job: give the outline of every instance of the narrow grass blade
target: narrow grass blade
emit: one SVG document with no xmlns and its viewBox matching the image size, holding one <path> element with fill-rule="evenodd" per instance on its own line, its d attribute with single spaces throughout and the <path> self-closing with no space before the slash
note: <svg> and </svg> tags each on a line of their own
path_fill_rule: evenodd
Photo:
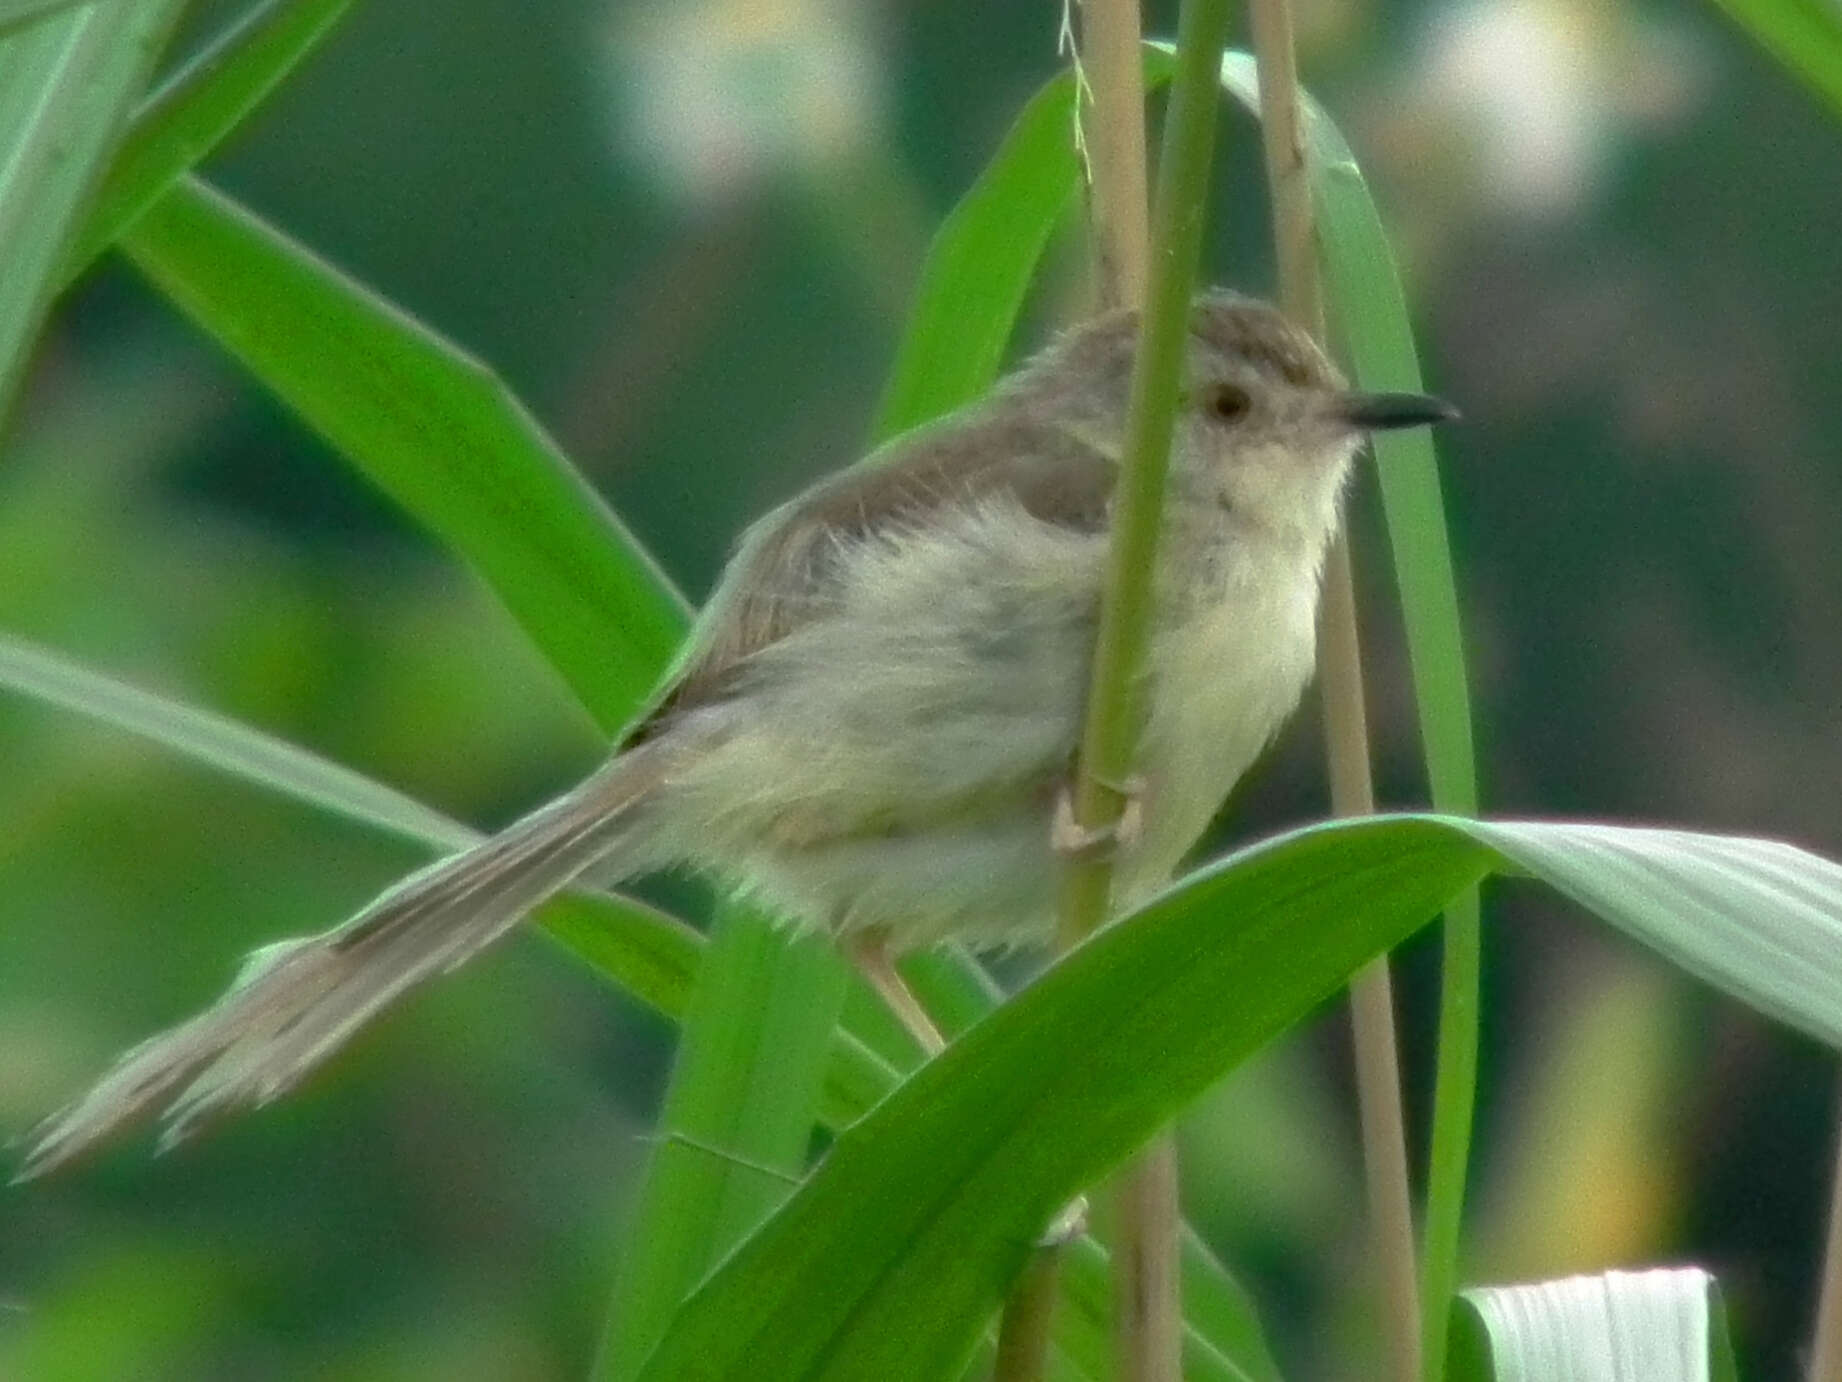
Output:
<svg viewBox="0 0 1842 1382">
<path fill-rule="evenodd" d="M 1400 598 L 1432 802 L 1438 810 L 1468 816 L 1477 812 L 1475 748 L 1457 595 L 1432 434 L 1427 428 L 1379 433 L 1372 440 Z M 1325 111 L 1306 95 L 1303 100 L 1316 226 L 1328 299 L 1353 375 L 1362 388 L 1382 392 L 1421 392 L 1423 387 L 1407 304 L 1384 227 L 1351 149 Z M 1470 891 L 1454 900 L 1445 913 L 1438 1056 L 1422 1254 L 1422 1368 L 1427 1380 L 1441 1378 L 1450 1302 L 1457 1287 L 1459 1249 L 1477 1079 L 1481 938 L 1478 896 Z M 1233 53 L 1223 59 L 1223 83 L 1253 114 L 1259 111 L 1257 67 L 1249 54 Z"/>
<path fill-rule="evenodd" d="M 1071 73 L 1054 78 L 1027 103 L 996 154 L 935 235 L 875 425 L 876 436 L 893 436 L 951 411 L 981 393 L 995 376 L 1044 246 L 1075 188 L 1079 168 L 1072 140 L 1075 92 Z M 951 338 L 957 349 L 942 350 L 939 343 Z"/>
<path fill-rule="evenodd" d="M 0 685 L 150 740 L 226 774 L 443 852 L 465 848 L 480 837 L 471 829 L 401 793 L 237 721 L 145 692 L 84 668 L 55 653 L 0 632 Z"/>
<path fill-rule="evenodd" d="M 143 102 L 135 113 L 65 255 L 56 280 L 65 287 L 178 179 L 212 153 L 330 32 L 350 7 L 353 0 L 267 0 L 251 9 Z"/>
<path fill-rule="evenodd" d="M 1809 86 L 1838 118 L 1842 118 L 1842 10 L 1828 0 L 1713 0 L 1716 5 L 1745 30 L 1786 69 Z"/>
<path fill-rule="evenodd" d="M 133 688 L 10 635 L 0 634 L 0 686 L 147 739 L 219 772 L 444 853 L 467 847 L 481 837 L 476 831 L 378 782 L 243 724 Z M 626 898 L 584 895 L 562 897 L 538 912 L 538 922 L 615 985 L 673 1018 L 682 1013 L 704 944 L 696 932 L 670 916 Z M 839 1033 L 833 1063 L 843 1084 L 838 1098 L 854 1117 L 891 1082 L 855 1041 Z"/>
<path fill-rule="evenodd" d="M 656 1146 L 619 1273 L 597 1377 L 616 1382 L 634 1378 L 684 1298 L 722 1254 L 752 1230 L 798 1181 L 810 1143 L 819 1081 L 843 988 L 844 968 L 824 937 L 790 939 L 748 908 L 721 907 L 683 1025 Z"/>
<path fill-rule="evenodd" d="M 816 1174 L 693 1297 L 648 1365 L 647 1379 L 716 1377 L 921 1379 L 948 1376 L 968 1352 L 1028 1252 L 1036 1223 L 1124 1158 L 1209 1083 L 1340 988 L 1359 965 L 1398 942 L 1489 868 L 1536 876 L 1704 978 L 1832 1045 L 1842 1046 L 1842 867 L 1780 843 L 1661 830 L 1400 815 L 1330 823 L 1266 842 L 1196 874 L 1074 952 L 920 1071 L 841 1138 Z"/>
<path fill-rule="evenodd" d="M 1022 110 L 998 151 L 938 231 L 922 273 L 916 299 L 877 418 L 876 435 L 885 438 L 929 421 L 976 397 L 995 377 L 1043 249 L 1078 186 L 1082 168 L 1074 143 L 1074 75 L 1066 72 L 1047 83 Z M 1175 64 L 1166 52 L 1146 51 L 1147 88 L 1168 82 Z"/>
<path fill-rule="evenodd" d="M 232 200 L 187 176 L 126 232 L 121 246 L 154 283 L 362 471 L 468 562 L 492 589 L 605 729 L 614 730 L 628 719 L 667 663 L 688 625 L 686 607 L 662 573 L 498 378 L 479 362 L 359 285 Z"/>
<path fill-rule="evenodd" d="M 1466 1290 L 1455 1305 L 1451 1318 L 1452 1375 L 1457 1382 L 1543 1382 L 1560 1377 L 1582 1382 L 1614 1382 L 1641 1378 L 1648 1382 L 1733 1382 L 1735 1373 L 1725 1314 L 1714 1278 L 1697 1267 L 1572 1277 L 1533 1284 Z"/>
<path fill-rule="evenodd" d="M 54 289 L 54 274 L 83 198 L 94 183 L 181 7 L 179 0 L 98 0 L 94 3 L 53 8 L 12 6 L 11 23 L 0 28 L 0 264 L 0 415 L 4 417 Z"/>
</svg>

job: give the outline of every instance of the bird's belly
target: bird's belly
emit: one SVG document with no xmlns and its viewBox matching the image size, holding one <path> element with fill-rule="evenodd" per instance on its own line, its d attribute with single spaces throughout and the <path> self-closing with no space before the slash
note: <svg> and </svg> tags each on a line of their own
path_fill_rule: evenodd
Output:
<svg viewBox="0 0 1842 1382">
<path fill-rule="evenodd" d="M 884 931 L 899 950 L 951 937 L 986 946 L 1042 939 L 1051 933 L 1065 865 L 1051 845 L 1052 812 L 1067 779 L 1082 713 L 1092 635 L 1079 597 L 1060 605 L 1036 591 L 1023 605 L 1036 619 L 980 619 L 959 604 L 993 601 L 995 582 L 962 581 L 930 590 L 932 635 L 920 610 L 904 609 L 902 619 L 839 619 L 820 624 L 761 655 L 758 676 L 733 710 L 735 727 L 672 782 L 676 828 L 652 855 L 696 862 L 795 921 L 836 932 Z M 1145 780 L 1141 835 L 1121 853 L 1118 899 L 1129 903 L 1166 882 L 1232 787 L 1295 706 L 1313 660 L 1314 591 L 1309 585 L 1260 598 L 1231 588 L 1152 639 L 1147 725 L 1139 758 Z M 996 626 L 1003 638 L 966 634 Z"/>
<path fill-rule="evenodd" d="M 1153 650 L 1154 691 L 1139 755 L 1146 793 L 1144 838 L 1126 870 L 1127 896 L 1141 895 L 1162 885 L 1203 833 L 1233 786 L 1260 755 L 1296 707 L 1315 662 L 1315 588 L 1305 587 L 1275 592 L 1263 599 L 1241 595 L 1166 633 Z"/>
</svg>

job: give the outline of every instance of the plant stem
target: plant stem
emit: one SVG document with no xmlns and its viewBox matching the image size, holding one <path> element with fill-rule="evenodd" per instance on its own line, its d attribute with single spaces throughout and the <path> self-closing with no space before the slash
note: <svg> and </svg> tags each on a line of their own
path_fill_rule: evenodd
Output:
<svg viewBox="0 0 1842 1382">
<path fill-rule="evenodd" d="M 1383 956 L 1358 974 L 1351 991 L 1357 1081 L 1375 1256 L 1380 1272 L 1391 1371 L 1397 1382 L 1416 1382 L 1420 1372 L 1420 1319 L 1399 1071 L 1388 964 Z M 1296 55 L 1288 0 L 1253 0 L 1251 15 L 1259 72 L 1263 142 L 1273 206 L 1274 239 L 1282 308 L 1295 323 L 1323 339 L 1324 308 L 1315 250 L 1315 230 L 1296 76 Z M 1337 540 L 1327 562 L 1320 628 L 1320 668 L 1332 806 L 1337 815 L 1368 814 L 1374 807 L 1353 585 L 1346 540 Z"/>
<path fill-rule="evenodd" d="M 1134 689 L 1146 644 L 1170 442 L 1201 235 L 1214 135 L 1220 53 L 1227 22 L 1227 0 L 1185 0 L 1180 16 L 1178 66 L 1169 107 L 1160 169 L 1154 266 L 1133 369 L 1125 450 L 1116 492 L 1110 552 L 1073 805 L 1077 824 L 1101 832 L 1117 823 L 1126 799 L 1118 785 L 1130 779 L 1139 715 Z M 1105 919 L 1112 878 L 1112 862 L 1103 852 L 1071 864 L 1060 907 L 1063 946 L 1078 944 Z"/>
<path fill-rule="evenodd" d="M 993 1382 L 1033 1382 L 1046 1376 L 1054 1308 L 1059 1286 L 1060 1251 L 1041 1246 L 1034 1251 L 1008 1296 L 1000 1323 L 992 1374 Z"/>
<path fill-rule="evenodd" d="M 1146 299 L 1150 256 L 1145 96 L 1137 0 L 1084 0 L 1081 39 L 1093 115 L 1082 126 L 1091 168 L 1090 209 L 1100 301 L 1104 307 L 1142 307 Z"/>
<path fill-rule="evenodd" d="M 1842 1382 L 1842 1131 L 1838 1131 L 1836 1164 L 1832 1173 L 1831 1198 L 1810 1363 L 1806 1374 L 1807 1382 Z"/>
<path fill-rule="evenodd" d="M 1143 72 L 1140 50 L 1140 23 L 1136 0 L 1085 0 L 1080 24 L 1076 103 L 1079 132 L 1088 157 L 1091 223 L 1100 306 L 1142 308 L 1146 296 L 1150 257 Z M 1037 1246 L 1002 1315 L 993 1382 L 1036 1382 L 1045 1375 L 1048 1337 L 1064 1244 L 1053 1240 Z M 1126 1204 L 1146 1193 L 1136 1161 L 1120 1174 L 1113 1280 L 1120 1296 L 1142 1296 L 1143 1284 L 1127 1265 L 1169 1259 L 1174 1273 L 1177 1249 L 1174 1233 L 1163 1243 L 1146 1238 L 1147 1217 L 1127 1212 Z M 1064 930 L 1057 949 L 1067 949 L 1070 933 Z M 1180 1348 L 1180 1311 L 1173 1336 Z M 1177 1215 L 1173 1198 L 1167 1216 Z M 1091 97 L 1091 114 L 1082 106 Z"/>
<path fill-rule="evenodd" d="M 1085 130 L 1092 171 L 1091 214 L 1101 306 L 1144 309 L 1148 290 L 1150 245 L 1143 67 L 1140 52 L 1140 21 L 1136 0 L 1086 0 L 1082 27 L 1094 116 Z M 1182 1304 L 1179 1270 L 1177 1147 L 1166 1131 L 1121 1170 L 1113 1180 L 1112 1267 L 1116 1355 L 1124 1382 L 1178 1382 L 1181 1362 Z"/>
<path fill-rule="evenodd" d="M 1072 809 L 1077 824 L 1100 831 L 1117 823 L 1125 800 L 1115 785 L 1130 778 L 1140 713 L 1134 693 L 1145 650 L 1170 443 L 1213 153 L 1221 51 L 1227 31 L 1227 0 L 1183 0 L 1179 21 L 1177 70 L 1166 120 L 1158 185 L 1156 274 L 1146 230 L 1142 76 L 1136 9 L 1130 0 L 1089 0 L 1087 38 L 1098 122 L 1089 150 L 1094 157 L 1096 238 L 1100 251 L 1102 294 L 1114 303 L 1142 306 L 1125 446 L 1115 498 L 1112 539 Z M 1122 1375 L 1131 1382 L 1177 1382 L 1181 1334 L 1174 1144 L 1165 1136 L 1119 1178 L 1114 1264 Z M 1059 942 L 1064 949 L 1077 944 L 1104 921 L 1111 898 L 1112 860 L 1103 856 L 1071 863 L 1062 899 Z"/>
<path fill-rule="evenodd" d="M 1115 1181 L 1113 1253 L 1116 1347 L 1120 1377 L 1128 1382 L 1180 1382 L 1183 1325 L 1179 1241 L 1180 1220 L 1177 1151 L 1174 1137 L 1167 1130 L 1123 1169 Z"/>
</svg>

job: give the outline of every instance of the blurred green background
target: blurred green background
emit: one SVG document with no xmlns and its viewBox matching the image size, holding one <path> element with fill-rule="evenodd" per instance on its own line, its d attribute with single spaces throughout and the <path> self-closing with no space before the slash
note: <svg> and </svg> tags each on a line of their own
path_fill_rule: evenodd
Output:
<svg viewBox="0 0 1842 1382">
<path fill-rule="evenodd" d="M 1774 835 L 1842 855 L 1842 566 L 1832 534 L 1842 513 L 1842 127 L 1707 6 L 1547 0 L 1317 0 L 1300 7 L 1305 77 L 1351 138 L 1398 236 L 1433 386 L 1463 406 L 1467 424 L 1441 434 L 1492 813 L 1634 818 Z M 692 594 L 704 592 L 740 524 L 859 449 L 928 235 L 1056 60 L 1054 7 L 751 0 L 359 3 L 334 38 L 206 171 L 224 186 L 496 367 Z M 587 1368 L 670 1051 L 668 1029 L 539 937 L 521 937 L 391 1016 L 299 1095 L 157 1162 L 143 1144 L 0 1199 L 0 1378 L 571 1378 Z M 133 682 L 244 718 L 485 826 L 505 821 L 596 761 L 594 729 L 488 594 L 113 261 L 81 283 L 55 315 L 0 457 L 0 624 Z M 1675 975 L 1533 890 L 1498 888 L 1488 901 L 1484 1087 L 1467 1278 L 1498 1280 L 1691 1259 L 1721 1276 L 1750 1375 L 1788 1376 L 1807 1323 L 1835 1110 L 1827 1057 Z M 159 750 L 10 696 L 0 708 L 0 1131 L 18 1132 L 73 1092 L 119 1048 L 212 997 L 252 945 L 330 924 L 418 860 L 412 851 L 180 762 Z M 1365 1242 L 1341 1017 L 1331 1013 L 1200 1105 L 1184 1131 L 1192 1216 L 1259 1295 L 1283 1356 L 1303 1375 L 1343 1374 L 1366 1318 Z M 1383 802 L 1414 806 L 1425 794 L 1372 492 L 1354 497 Z M 1258 292 L 1269 281 L 1256 141 L 1231 114 L 1208 274 Z M 1259 834 L 1326 809 L 1309 714 L 1224 816 L 1222 841 Z M 1435 956 L 1418 942 L 1401 970 L 1411 1109 L 1426 1111 Z M 1065 248 L 1030 329 L 1076 309 L 1079 253 Z M 190 19 L 173 61 L 236 11 L 216 4 Z"/>
</svg>

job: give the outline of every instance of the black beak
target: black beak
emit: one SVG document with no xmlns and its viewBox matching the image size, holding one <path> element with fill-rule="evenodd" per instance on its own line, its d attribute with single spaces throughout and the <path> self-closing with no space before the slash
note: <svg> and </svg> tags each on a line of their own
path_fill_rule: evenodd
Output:
<svg viewBox="0 0 1842 1382">
<path fill-rule="evenodd" d="M 1406 393 L 1371 393 L 1353 392 L 1344 395 L 1335 409 L 1339 417 L 1361 430 L 1386 430 L 1433 424 L 1454 420 L 1459 417 L 1458 410 L 1449 403 L 1431 396 Z"/>
</svg>

